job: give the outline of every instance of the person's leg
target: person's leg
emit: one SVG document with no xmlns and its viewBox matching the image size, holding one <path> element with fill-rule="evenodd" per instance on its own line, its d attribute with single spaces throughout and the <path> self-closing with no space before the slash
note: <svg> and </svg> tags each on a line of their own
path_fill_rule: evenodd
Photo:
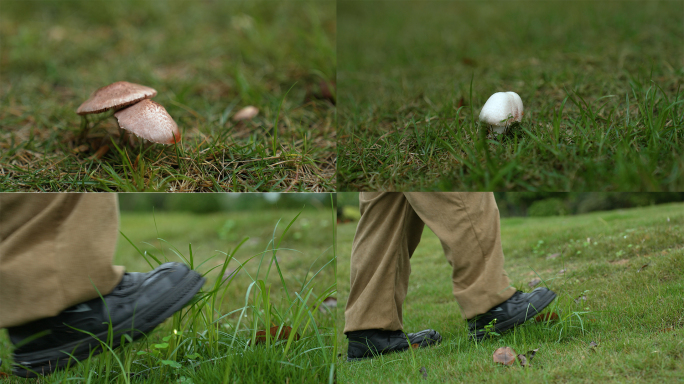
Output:
<svg viewBox="0 0 684 384">
<path fill-rule="evenodd" d="M 462 317 L 468 320 L 470 337 L 478 340 L 487 336 L 486 325 L 492 324 L 497 332 L 504 332 L 524 322 L 539 313 L 555 299 L 555 293 L 545 288 L 538 288 L 529 293 L 523 293 L 510 286 L 509 280 L 503 268 L 504 260 L 500 237 L 499 214 L 493 193 L 464 193 L 406 193 L 407 199 L 416 213 L 437 236 L 441 242 L 446 256 L 452 267 L 453 293 L 461 308 Z"/>
<path fill-rule="evenodd" d="M 504 268 L 504 257 L 500 237 L 499 211 L 492 193 L 429 192 L 406 193 L 407 199 L 416 213 L 435 234 L 440 240 L 446 257 L 452 268 L 453 293 L 461 309 L 461 315 L 466 319 L 485 312 L 508 299 L 515 293 L 516 289 L 510 286 L 509 280 Z"/>
<path fill-rule="evenodd" d="M 181 263 L 165 263 L 148 273 L 124 273 L 122 267 L 112 267 L 112 262 L 118 230 L 118 207 L 116 194 L 1 194 L 0 200 L 0 326 L 7 327 L 10 340 L 16 347 L 13 352 L 13 374 L 23 377 L 34 377 L 49 374 L 102 351 L 101 341 L 111 340 L 111 349 L 119 346 L 126 334 L 134 340 L 153 330 L 160 323 L 187 304 L 205 282 L 201 275 Z"/>
<path fill-rule="evenodd" d="M 359 330 L 376 329 L 394 331 L 403 329 L 402 308 L 407 291 L 410 272 L 410 258 L 420 240 L 424 225 L 415 213 L 402 193 L 381 192 L 359 194 L 361 216 L 356 231 L 351 253 L 351 289 L 345 312 L 345 333 Z"/>
<path fill-rule="evenodd" d="M 0 198 L 0 309 L 0 328 L 9 327 L 56 315 L 70 306 L 98 297 L 98 292 L 103 295 L 109 294 L 122 279 L 124 268 L 112 265 L 118 234 L 118 204 L 116 194 L 82 194 L 74 193 L 51 194 L 1 193 Z"/>
<path fill-rule="evenodd" d="M 349 339 L 348 360 L 352 361 L 371 357 L 378 354 L 407 350 L 410 344 L 425 347 L 441 341 L 441 335 L 435 331 L 430 329 L 415 333 L 404 334 L 403 330 L 402 306 L 407 293 L 410 270 L 410 259 L 420 240 L 424 225 L 407 202 L 402 193 L 360 193 L 361 218 L 358 225 L 352 249 L 351 264 L 351 289 L 345 312 L 345 333 Z"/>
</svg>

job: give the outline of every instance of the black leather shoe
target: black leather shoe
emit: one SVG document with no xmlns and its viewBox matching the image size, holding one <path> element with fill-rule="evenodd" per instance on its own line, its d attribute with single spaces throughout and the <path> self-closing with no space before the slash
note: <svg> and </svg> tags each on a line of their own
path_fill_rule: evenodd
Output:
<svg viewBox="0 0 684 384">
<path fill-rule="evenodd" d="M 406 334 L 401 330 L 393 331 L 387 331 L 372 329 L 371 330 L 353 331 L 346 334 L 349 341 L 348 354 L 348 361 L 355 361 L 373 357 L 378 355 L 387 353 L 407 350 L 409 347 L 409 340 L 411 345 L 417 345 L 421 348 L 440 343 L 442 339 L 441 335 L 437 331 L 430 329 L 424 330 L 416 333 Z"/>
<path fill-rule="evenodd" d="M 45 375 L 77 363 L 68 355 L 73 355 L 77 361 L 102 352 L 100 341 L 107 343 L 110 320 L 113 334 L 110 347 L 114 348 L 120 345 L 124 333 L 135 339 L 139 338 L 150 331 L 190 301 L 203 285 L 205 280 L 200 274 L 179 263 L 166 263 L 147 273 L 125 273 L 121 281 L 110 294 L 68 308 L 55 317 L 40 319 L 20 326 L 8 328 L 11 342 L 18 347 L 13 352 L 14 363 L 13 374 L 22 377 L 36 377 L 40 374 Z M 92 333 L 97 339 L 82 331 Z"/>
<path fill-rule="evenodd" d="M 471 339 L 481 340 L 487 336 L 488 332 L 485 331 L 485 327 L 495 319 L 492 330 L 500 334 L 524 322 L 533 317 L 546 308 L 556 297 L 555 293 L 544 287 L 540 287 L 529 293 L 524 293 L 520 291 L 516 291 L 512 297 L 483 314 L 468 320 L 469 334 Z"/>
</svg>

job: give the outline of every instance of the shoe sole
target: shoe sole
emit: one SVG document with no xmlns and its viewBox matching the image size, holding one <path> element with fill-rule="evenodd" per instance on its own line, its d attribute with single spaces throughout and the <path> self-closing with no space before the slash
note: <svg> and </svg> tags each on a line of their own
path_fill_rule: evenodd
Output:
<svg viewBox="0 0 684 384">
<path fill-rule="evenodd" d="M 529 304 L 526 311 L 522 311 L 510 319 L 504 322 L 494 324 L 494 330 L 498 333 L 503 333 L 528 320 L 544 310 L 557 296 L 554 292 L 549 290 L 546 295 L 542 296 L 540 303 L 536 306 Z M 487 336 L 487 332 L 476 332 L 475 337 L 474 337 L 477 341 L 481 341 Z"/>
<path fill-rule="evenodd" d="M 21 364 L 13 366 L 13 374 L 20 377 L 29 378 L 34 378 L 49 374 L 66 367 L 75 360 L 80 361 L 96 355 L 102 352 L 102 343 L 107 340 L 109 331 L 95 334 L 96 339 L 91 337 L 46 350 L 22 354 L 16 354 L 14 358 L 15 364 Z M 153 307 L 148 308 L 141 313 L 137 313 L 132 320 L 136 326 L 135 330 L 130 328 L 131 322 L 126 321 L 112 328 L 113 336 L 112 349 L 117 348 L 121 343 L 122 336 L 127 333 L 133 340 L 137 340 L 153 329 L 186 305 L 201 288 L 204 284 L 205 280 L 200 274 L 193 270 L 189 270 L 177 286 L 178 295 L 169 294 L 177 299 L 170 302 L 162 302 Z"/>
</svg>

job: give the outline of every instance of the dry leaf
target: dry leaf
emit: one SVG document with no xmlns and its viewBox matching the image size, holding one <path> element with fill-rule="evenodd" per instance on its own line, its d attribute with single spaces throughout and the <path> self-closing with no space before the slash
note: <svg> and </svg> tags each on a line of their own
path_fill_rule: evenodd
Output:
<svg viewBox="0 0 684 384">
<path fill-rule="evenodd" d="M 425 367 L 421 367 L 419 371 L 421 373 L 422 373 L 424 379 L 427 379 L 427 371 Z"/>
<path fill-rule="evenodd" d="M 563 269 L 558 272 L 560 274 L 565 274 L 563 273 L 567 272 L 567 269 Z"/>
<path fill-rule="evenodd" d="M 593 352 L 596 352 L 595 348 L 599 345 L 596 342 L 592 341 L 591 341 L 589 345 L 589 350 Z"/>
<path fill-rule="evenodd" d="M 648 263 L 644 265 L 638 270 L 637 269 L 637 273 L 641 272 L 641 271 L 646 268 L 651 264 L 649 263 Z"/>
<path fill-rule="evenodd" d="M 420 344 L 418 343 L 414 343 L 411 345 L 413 349 L 416 349 L 420 348 Z"/>
<path fill-rule="evenodd" d="M 549 260 L 550 259 L 554 259 L 560 256 L 560 253 L 555 253 L 550 255 L 545 259 Z"/>
<path fill-rule="evenodd" d="M 541 279 L 539 278 L 533 278 L 528 284 L 529 287 L 531 288 L 541 283 Z"/>
<path fill-rule="evenodd" d="M 525 354 L 518 354 L 517 357 L 519 362 L 522 367 L 530 367 L 531 365 L 531 361 L 534 357 L 536 353 L 538 350 L 538 348 L 533 350 L 529 351 Z"/>
<path fill-rule="evenodd" d="M 0 378 L 9 378 L 10 376 L 10 375 L 4 372 L 0 372 Z"/>
<path fill-rule="evenodd" d="M 286 340 L 289 338 L 292 331 L 292 328 L 288 326 L 284 326 L 278 336 L 278 340 Z M 256 332 L 256 337 L 255 344 L 264 343 L 266 342 L 266 331 L 262 330 Z M 279 328 L 279 326 L 274 326 L 270 328 L 270 334 L 273 340 L 275 338 Z M 293 340 L 298 341 L 300 337 L 295 333 Z"/>
<path fill-rule="evenodd" d="M 508 366 L 512 365 L 516 358 L 516 353 L 512 348 L 508 347 L 502 347 L 495 350 L 493 354 L 493 362 L 501 364 Z"/>
<path fill-rule="evenodd" d="M 256 107 L 252 106 L 246 106 L 238 111 L 233 117 L 234 122 L 235 121 L 250 120 L 253 118 L 258 115 L 259 111 Z"/>
<path fill-rule="evenodd" d="M 553 312 L 547 312 L 549 313 L 540 314 L 535 317 L 535 321 L 537 322 L 552 321 L 558 321 L 559 317 L 557 313 Z"/>
</svg>

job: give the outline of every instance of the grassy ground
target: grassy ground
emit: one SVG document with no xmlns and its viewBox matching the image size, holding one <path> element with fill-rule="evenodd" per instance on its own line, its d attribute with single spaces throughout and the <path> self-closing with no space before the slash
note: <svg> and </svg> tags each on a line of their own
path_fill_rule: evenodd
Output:
<svg viewBox="0 0 684 384">
<path fill-rule="evenodd" d="M 684 276 L 680 273 L 684 267 L 684 204 L 670 204 L 660 206 L 604 212 L 568 217 L 503 219 L 501 226 L 507 272 L 518 289 L 529 291 L 528 283 L 538 275 L 559 297 L 548 309 L 560 314 L 561 321 L 546 324 L 531 321 L 502 337 L 486 340 L 478 344 L 467 340 L 465 324 L 451 293 L 450 269 L 438 240 L 428 228 L 412 260 L 412 274 L 404 312 L 405 329 L 410 332 L 432 327 L 443 334 L 443 342 L 437 347 L 387 355 L 366 362 L 346 363 L 346 339 L 338 333 L 341 354 L 338 371 L 341 382 L 466 382 L 540 383 L 545 382 L 650 382 L 657 383 L 684 380 L 684 307 Z M 338 229 L 339 255 L 338 275 L 340 308 L 345 304 L 349 291 L 349 256 L 356 223 L 340 224 Z M 530 368 L 500 366 L 491 361 L 494 350 L 502 346 L 510 346 L 520 354 L 539 348 Z M 338 331 L 342 333 L 343 313 L 339 310 Z M 423 380 L 422 367 L 426 368 L 427 376 Z M 590 349 L 592 341 L 599 345 Z"/>
<path fill-rule="evenodd" d="M 340 1 L 338 5 L 338 79 L 340 100 L 338 190 L 551 190 L 555 191 L 636 190 L 681 190 L 684 185 L 684 56 L 682 52 L 684 3 L 676 1 L 589 1 L 563 2 L 507 1 L 503 2 L 435 1 L 379 1 L 372 2 Z M 479 111 L 491 94 L 500 91 L 516 91 L 526 107 L 523 122 L 502 136 L 494 136 L 478 123 Z"/>
<path fill-rule="evenodd" d="M 7 1 L 0 3 L 0 131 L 0 190 L 49 191 L 267 191 L 330 191 L 335 189 L 336 132 L 335 127 L 336 25 L 334 1 L 277 2 L 138 1 Z M 179 125 L 183 142 L 176 146 L 127 144 L 111 114 L 90 115 L 90 129 L 83 138 L 82 119 L 74 111 L 96 89 L 121 79 L 150 86 L 159 91 L 154 100 L 163 105 Z M 233 114 L 246 105 L 255 105 L 260 113 L 252 121 L 233 122 Z"/>
<path fill-rule="evenodd" d="M 195 267 L 203 273 L 223 263 L 227 252 L 235 257 L 227 266 L 225 276 L 244 264 L 231 281 L 223 286 L 215 297 L 210 296 L 179 313 L 156 329 L 146 341 L 137 342 L 117 350 L 117 354 L 107 353 L 83 362 L 80 367 L 35 382 L 60 382 L 75 380 L 86 382 L 118 382 L 200 383 L 215 382 L 254 383 L 275 382 L 328 382 L 334 369 L 335 343 L 335 315 L 329 311 L 316 310 L 316 303 L 335 292 L 335 267 L 333 243 L 334 225 L 331 209 L 306 210 L 296 219 L 281 241 L 274 256 L 272 239 L 277 245 L 291 220 L 297 215 L 298 211 L 273 209 L 258 212 L 197 215 L 182 213 L 157 213 L 155 219 L 152 214 L 123 213 L 121 219 L 121 235 L 114 264 L 125 265 L 128 271 L 149 271 L 150 267 L 138 251 L 151 253 L 161 260 L 182 261 L 177 252 L 188 258 L 191 243 Z M 301 341 L 283 342 L 267 347 L 250 345 L 257 330 L 263 330 L 267 323 L 290 326 L 301 336 Z M 0 332 L 0 372 L 9 372 L 11 351 L 6 331 Z M 210 272 L 203 292 L 211 292 L 221 267 Z M 32 382 L 21 379 L 2 378 L 0 374 L 0 381 L 11 383 Z M 276 256 L 282 272 L 282 280 L 274 265 L 268 266 Z M 236 247 L 246 237 L 250 238 L 235 252 Z M 265 306 L 264 298 L 268 296 L 272 307 Z M 264 287 L 258 286 L 254 281 L 264 281 Z M 270 295 L 261 294 L 270 290 Z"/>
</svg>

